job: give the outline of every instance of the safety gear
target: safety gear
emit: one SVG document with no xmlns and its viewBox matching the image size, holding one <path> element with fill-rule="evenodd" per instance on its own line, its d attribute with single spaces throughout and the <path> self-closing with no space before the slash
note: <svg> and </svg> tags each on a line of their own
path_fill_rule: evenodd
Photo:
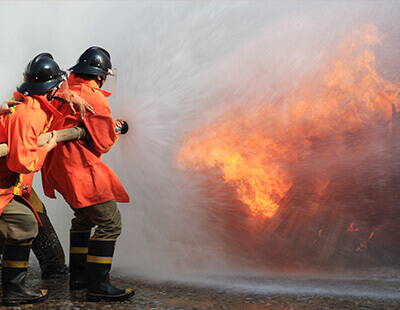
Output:
<svg viewBox="0 0 400 310">
<path fill-rule="evenodd" d="M 38 136 L 49 128 L 52 119 L 57 119 L 61 114 L 42 96 L 33 95 L 28 97 L 16 92 L 13 98 L 24 101 L 14 107 L 14 112 L 9 114 L 0 116 L 0 141 L 8 144 L 9 151 L 7 157 L 0 157 L 0 215 L 4 208 L 14 197 L 14 195 L 20 196 L 27 200 L 29 199 L 33 177 L 33 173 L 41 169 L 45 158 L 48 152 L 46 148 L 38 147 L 37 142 Z"/>
<path fill-rule="evenodd" d="M 39 302 L 47 298 L 48 294 L 47 290 L 35 290 L 28 289 L 25 285 L 25 279 L 27 274 L 27 270 L 29 258 L 30 248 L 31 247 L 30 243 L 17 244 L 19 245 L 11 244 L 6 244 L 4 250 L 2 272 L 2 277 L 3 305 L 8 306 L 16 306 L 20 304 L 29 304 Z"/>
<path fill-rule="evenodd" d="M 111 59 L 110 54 L 106 50 L 100 47 L 94 46 L 89 48 L 82 54 L 78 60 L 76 65 L 70 68 L 69 71 L 76 73 L 107 77 L 105 76 L 112 74 L 112 70 Z"/>
<path fill-rule="evenodd" d="M 13 200 L 10 201 L 2 211 L 0 218 L 0 229 L 1 239 L 4 240 L 0 247 L 4 248 L 5 240 L 12 240 L 16 242 L 20 241 L 29 240 L 33 240 L 38 234 L 38 224 L 34 214 L 26 202 L 21 197 L 15 196 Z"/>
<path fill-rule="evenodd" d="M 56 278 L 68 274 L 68 269 L 65 263 L 65 258 L 62 246 L 54 229 L 47 215 L 46 209 L 32 188 L 29 201 L 32 207 L 37 213 L 43 226 L 38 226 L 33 213 L 25 206 L 21 206 L 21 203 L 14 199 L 14 200 L 9 203 L 3 211 L 0 221 L 5 223 L 4 228 L 6 231 L 1 230 L 0 232 L 3 238 L 0 238 L 0 254 L 2 254 L 5 242 L 5 237 L 13 239 L 21 239 L 21 234 L 15 224 L 13 225 L 13 229 L 8 229 L 7 224 L 7 217 L 12 217 L 14 222 L 16 219 L 21 218 L 21 225 L 25 235 L 28 231 L 32 231 L 32 238 L 35 238 L 32 244 L 32 249 L 39 262 L 42 274 L 42 279 L 47 279 Z M 35 233 L 33 229 L 28 228 L 31 221 L 36 226 Z M 31 215 L 34 220 L 27 222 L 27 215 Z M 7 212 L 9 207 L 12 212 Z M 18 214 L 15 213 L 17 207 L 18 209 Z"/>
<path fill-rule="evenodd" d="M 121 215 L 115 200 L 93 205 L 88 207 L 80 208 L 74 208 L 74 217 L 71 221 L 71 230 L 76 231 L 88 231 L 95 227 L 92 237 L 96 239 L 115 239 L 120 236 L 122 229 Z"/>
<path fill-rule="evenodd" d="M 87 132 L 88 141 L 71 141 L 66 145 L 59 143 L 48 155 L 42 170 L 42 182 L 45 194 L 51 198 L 55 198 L 56 189 L 73 208 L 82 208 L 113 200 L 120 202 L 129 202 L 129 197 L 120 181 L 113 171 L 101 160 L 101 155 L 109 151 L 118 138 L 115 132 L 115 124 L 106 97 L 109 93 L 99 89 L 95 81 L 82 79 L 72 74 L 68 80 L 70 89 L 89 103 L 94 108 L 95 113 L 82 120 L 79 115 L 73 115 L 68 106 L 60 106 L 60 112 L 65 116 L 54 124 L 52 130 L 80 126 L 84 126 Z"/>
<path fill-rule="evenodd" d="M 53 279 L 60 278 L 64 277 L 68 275 L 69 271 L 68 267 L 65 265 L 60 266 L 58 265 L 54 265 L 43 268 L 41 264 L 41 270 L 42 270 L 41 274 L 41 278 L 44 280 L 49 279 Z"/>
<path fill-rule="evenodd" d="M 109 273 L 111 269 L 112 262 L 115 246 L 116 239 L 103 239 L 97 240 L 92 238 L 89 242 L 89 246 L 87 259 L 88 277 L 88 286 L 87 297 L 89 301 L 98 301 L 102 300 L 115 301 L 120 301 L 125 300 L 133 296 L 136 292 L 131 288 L 121 289 L 117 288 L 110 283 Z"/>
<path fill-rule="evenodd" d="M 87 274 L 87 264 L 86 262 L 88 250 L 88 245 L 91 231 L 70 231 L 70 280 L 69 282 L 70 286 L 70 290 L 78 290 L 86 288 L 88 283 Z"/>
<path fill-rule="evenodd" d="M 41 53 L 31 60 L 27 66 L 24 73 L 24 82 L 19 86 L 17 88 L 18 91 L 26 95 L 43 95 L 58 87 L 66 78 L 65 72 L 60 69 L 58 65 L 53 59 L 52 55 L 48 53 Z"/>
<path fill-rule="evenodd" d="M 39 235 L 33 240 L 32 249 L 40 265 L 42 279 L 50 279 L 64 276 L 68 274 L 68 268 L 65 264 L 65 257 L 64 252 L 55 230 L 43 206 L 44 212 L 40 212 L 36 209 L 42 224 L 39 228 Z"/>
</svg>

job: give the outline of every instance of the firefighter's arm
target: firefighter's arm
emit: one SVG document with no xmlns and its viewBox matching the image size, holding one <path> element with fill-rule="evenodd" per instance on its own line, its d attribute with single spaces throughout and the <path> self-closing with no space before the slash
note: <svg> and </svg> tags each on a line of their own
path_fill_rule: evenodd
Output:
<svg viewBox="0 0 400 310">
<path fill-rule="evenodd" d="M 84 99 L 74 92 L 70 91 L 69 99 L 69 103 L 70 107 L 74 114 L 76 114 L 77 113 L 76 108 L 80 112 L 81 118 L 84 119 L 86 118 L 86 113 L 89 112 L 93 114 L 95 113 L 93 106 L 91 105 Z"/>
<path fill-rule="evenodd" d="M 37 146 L 38 138 L 44 128 L 46 121 L 46 116 L 42 113 L 37 112 L 29 109 L 19 109 L 14 114 L 9 123 L 8 134 L 8 141 L 9 153 L 7 159 L 7 167 L 12 171 L 19 173 L 28 173 L 40 170 L 47 154 L 56 144 L 54 135 L 47 145 L 40 147 Z"/>
<path fill-rule="evenodd" d="M 58 95 L 53 97 L 54 102 L 59 102 L 54 104 L 56 106 L 61 103 L 61 104 L 65 104 L 69 105 L 69 106 L 75 116 L 78 110 L 82 119 L 85 119 L 87 113 L 91 113 L 94 114 L 95 112 L 93 106 L 91 105 L 84 99 L 75 92 L 70 90 L 59 91 Z"/>
<path fill-rule="evenodd" d="M 91 143 L 91 148 L 96 152 L 102 154 L 108 152 L 118 138 L 118 137 L 115 131 L 116 124 L 112 118 L 110 109 L 107 101 L 102 103 L 94 106 L 97 114 L 92 114 L 87 116 L 87 118 L 83 121 L 90 139 Z"/>
</svg>

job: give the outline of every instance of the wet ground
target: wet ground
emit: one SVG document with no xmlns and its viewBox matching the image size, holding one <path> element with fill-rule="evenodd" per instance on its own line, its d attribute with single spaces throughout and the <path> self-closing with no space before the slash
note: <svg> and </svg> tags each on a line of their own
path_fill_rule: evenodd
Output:
<svg viewBox="0 0 400 310">
<path fill-rule="evenodd" d="M 344 281 L 321 279 L 294 279 L 288 278 L 260 280 L 226 278 L 213 279 L 208 286 L 199 286 L 199 284 L 155 283 L 142 280 L 128 280 L 118 279 L 114 282 L 121 286 L 135 287 L 137 294 L 131 300 L 119 303 L 94 302 L 86 302 L 84 290 L 70 294 L 67 284 L 67 278 L 63 279 L 40 281 L 37 270 L 31 272 L 30 283 L 48 288 L 51 294 L 48 300 L 40 304 L 15 307 L 0 307 L 0 309 L 55 309 L 76 310 L 113 309 L 117 310 L 140 309 L 227 309 L 238 310 L 242 309 L 257 310 L 310 310 L 343 309 L 361 310 L 372 309 L 400 309 L 400 286 L 398 278 L 372 278 L 348 279 Z M 228 284 L 224 289 L 220 288 L 220 280 Z"/>
</svg>

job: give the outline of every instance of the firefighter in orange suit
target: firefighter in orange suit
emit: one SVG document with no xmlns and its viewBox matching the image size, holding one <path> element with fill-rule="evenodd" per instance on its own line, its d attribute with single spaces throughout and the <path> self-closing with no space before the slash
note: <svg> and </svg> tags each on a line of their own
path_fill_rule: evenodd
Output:
<svg viewBox="0 0 400 310">
<path fill-rule="evenodd" d="M 32 303 L 40 301 L 47 297 L 47 290 L 29 290 L 25 285 L 29 256 L 32 243 L 38 232 L 38 215 L 29 202 L 33 173 L 41 169 L 46 156 L 56 145 L 55 134 L 45 146 L 37 147 L 37 139 L 40 134 L 48 130 L 51 122 L 61 115 L 49 102 L 65 78 L 63 73 L 50 54 L 42 53 L 34 58 L 28 65 L 24 74 L 24 82 L 17 88 L 18 92 L 14 93 L 14 98 L 22 102 L 11 109 L 11 113 L 0 116 L 0 142 L 8 144 L 9 151 L 7 157 L 0 157 L 0 219 L 1 233 L 6 241 L 4 246 L 1 279 L 4 305 L 15 305 L 25 303 Z"/>
<path fill-rule="evenodd" d="M 77 115 L 72 115 L 67 108 L 60 108 L 64 118 L 54 124 L 54 129 L 82 126 L 86 129 L 88 136 L 86 140 L 80 140 L 64 143 L 59 143 L 46 160 L 42 172 L 42 181 L 45 193 L 48 197 L 55 198 L 55 190 L 62 194 L 64 198 L 74 211 L 70 234 L 70 290 L 87 288 L 87 296 L 90 301 L 96 301 L 102 299 L 113 301 L 126 299 L 134 295 L 134 289 L 119 289 L 111 284 L 109 278 L 116 240 L 121 232 L 121 217 L 116 202 L 129 202 L 129 197 L 115 173 L 101 160 L 101 155 L 109 151 L 118 138 L 115 130 L 116 124 L 112 118 L 107 97 L 111 94 L 101 89 L 107 76 L 111 70 L 111 62 L 109 52 L 99 47 L 91 47 L 82 54 L 75 66 L 70 69 L 72 73 L 68 79 L 69 88 L 89 103 L 94 109 L 95 113 L 83 120 Z M 91 230 L 95 227 L 94 233 L 91 237 Z"/>
<path fill-rule="evenodd" d="M 29 202 L 34 210 L 36 211 L 42 225 L 39 226 L 39 231 L 37 236 L 32 243 L 32 250 L 38 260 L 41 271 L 42 279 L 48 279 L 60 277 L 68 274 L 68 268 L 65 264 L 65 257 L 63 249 L 56 232 L 47 213 L 45 206 L 32 187 L 30 194 Z M 69 91 L 64 86 L 64 92 L 68 92 L 70 100 L 67 102 L 61 98 L 63 103 L 67 103 L 71 109 L 74 114 L 78 110 L 84 118 L 87 112 L 95 113 L 94 112 L 93 108 L 85 101 L 74 93 Z M 15 106 L 21 103 L 13 98 L 0 106 L 0 115 L 12 113 L 15 111 Z M 5 241 L 0 234 L 0 254 L 2 254 Z M 58 107 L 62 103 L 60 102 L 55 102 Z M 6 230 L 7 226 L 2 228 Z M 56 96 L 52 97 L 61 99 Z"/>
</svg>

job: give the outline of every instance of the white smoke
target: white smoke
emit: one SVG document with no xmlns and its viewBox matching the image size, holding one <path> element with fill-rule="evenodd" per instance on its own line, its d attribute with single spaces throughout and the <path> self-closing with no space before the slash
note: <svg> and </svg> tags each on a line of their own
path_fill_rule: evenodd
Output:
<svg viewBox="0 0 400 310">
<path fill-rule="evenodd" d="M 126 119 L 130 125 L 130 132 L 104 157 L 123 182 L 132 199 L 131 203 L 119 206 L 123 216 L 123 232 L 117 248 L 114 271 L 130 276 L 139 275 L 155 278 L 202 272 L 230 272 L 238 269 L 213 234 L 212 222 L 207 221 L 207 197 L 201 196 L 195 182 L 176 168 L 175 160 L 178 146 L 184 134 L 234 104 L 247 104 L 246 99 L 253 92 L 264 89 L 265 97 L 279 96 L 294 87 L 286 83 L 317 68 L 341 36 L 365 23 L 375 23 L 386 34 L 392 52 L 398 50 L 399 43 L 390 36 L 400 28 L 396 18 L 400 12 L 400 2 L 339 1 L 335 3 L 319 1 L 219 1 L 19 1 L 0 1 L 0 99 L 7 99 L 20 81 L 25 65 L 35 55 L 41 52 L 50 52 L 63 68 L 69 68 L 86 48 L 98 44 L 111 52 L 113 64 L 118 70 L 118 82 L 112 102 L 113 117 Z M 46 199 L 46 204 L 63 244 L 67 247 L 69 223 L 71 212 L 61 197 L 55 201 Z M 385 63 L 393 61 L 395 54 L 381 51 Z M 393 77 L 397 71 L 391 65 L 384 73 Z M 36 187 L 40 188 L 40 178 L 36 177 Z"/>
</svg>

